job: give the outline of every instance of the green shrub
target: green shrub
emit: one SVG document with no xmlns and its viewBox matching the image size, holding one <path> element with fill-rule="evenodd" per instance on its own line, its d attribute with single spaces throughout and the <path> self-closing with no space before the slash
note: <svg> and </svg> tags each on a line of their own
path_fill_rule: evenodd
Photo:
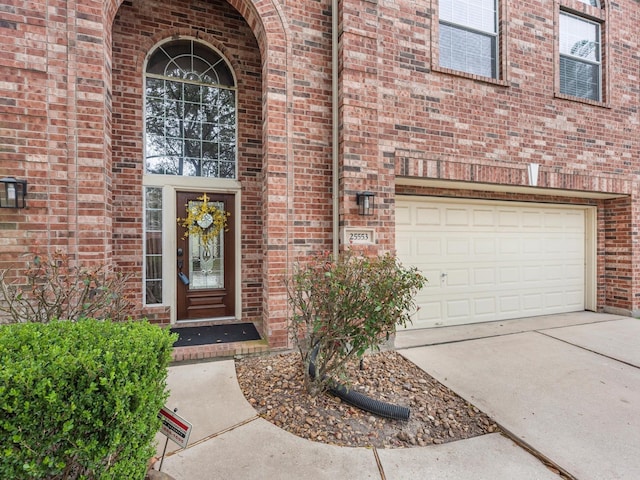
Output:
<svg viewBox="0 0 640 480">
<path fill-rule="evenodd" d="M 118 323 L 85 319 L 77 322 L 57 321 L 45 324 L 31 323 L 0 326 L 0 479 L 143 479 L 148 461 L 155 453 L 154 436 L 161 426 L 157 414 L 167 398 L 166 379 L 174 338 L 167 331 L 146 322 L 128 322 Z"/>
<path fill-rule="evenodd" d="M 394 255 L 388 254 L 370 257 L 349 250 L 334 258 L 329 254 L 319 254 L 306 263 L 296 265 L 292 276 L 287 282 L 288 301 L 292 309 L 292 317 L 289 326 L 291 335 L 301 354 L 307 391 L 314 395 L 324 391 L 336 379 L 350 381 L 346 376 L 346 365 L 349 360 L 360 357 L 369 349 L 377 349 L 398 326 L 405 326 L 417 308 L 414 299 L 415 294 L 425 285 L 426 279 L 414 268 L 403 267 Z M 312 350 L 317 347 L 318 353 L 315 362 L 317 375 L 313 379 L 309 374 L 309 364 Z"/>
</svg>

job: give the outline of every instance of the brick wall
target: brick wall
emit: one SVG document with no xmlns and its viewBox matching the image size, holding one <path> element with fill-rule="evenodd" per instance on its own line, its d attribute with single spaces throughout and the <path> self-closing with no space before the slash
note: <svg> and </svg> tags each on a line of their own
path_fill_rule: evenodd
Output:
<svg viewBox="0 0 640 480">
<path fill-rule="evenodd" d="M 102 2 L 88 0 L 79 4 L 65 1 L 39 2 L 11 2 L 1 7 L 0 34 L 0 105 L 2 109 L 0 117 L 0 176 L 11 175 L 28 180 L 28 208 L 23 211 L 0 211 L 2 226 L 0 236 L 0 267 L 20 269 L 24 263 L 22 255 L 35 250 L 60 249 L 82 262 L 104 262 L 110 259 L 111 216 L 110 175 L 106 105 L 108 77 L 104 62 L 105 55 L 101 12 Z"/>
<path fill-rule="evenodd" d="M 343 183 L 346 192 L 364 185 L 378 193 L 382 204 L 393 203 L 394 190 L 389 190 L 389 170 L 395 170 L 395 176 L 463 181 L 477 184 L 476 191 L 456 191 L 455 196 L 477 196 L 484 183 L 517 186 L 528 186 L 527 163 L 540 163 L 539 187 L 576 190 L 576 198 L 586 191 L 628 195 L 625 199 L 599 202 L 598 243 L 598 308 L 637 311 L 640 276 L 637 259 L 638 244 L 633 241 L 639 219 L 637 204 L 639 132 L 640 57 L 632 53 L 638 50 L 640 35 L 636 27 L 640 16 L 637 1 L 607 3 L 601 12 L 574 0 L 555 2 L 501 2 L 501 78 L 492 81 L 438 67 L 437 3 L 345 1 L 343 11 L 342 55 Z M 604 102 L 576 101 L 557 92 L 557 20 L 560 5 L 603 18 Z M 381 212 L 377 219 L 382 247 L 392 248 L 393 217 Z M 449 191 L 426 189 L 430 194 L 451 195 Z M 535 195 L 511 195 L 519 200 L 536 199 Z M 551 195 L 543 201 L 555 201 Z"/>
</svg>

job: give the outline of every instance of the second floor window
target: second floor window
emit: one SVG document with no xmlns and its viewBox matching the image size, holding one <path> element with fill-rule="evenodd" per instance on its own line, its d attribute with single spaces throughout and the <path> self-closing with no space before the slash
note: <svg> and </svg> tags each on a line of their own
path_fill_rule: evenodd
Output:
<svg viewBox="0 0 640 480">
<path fill-rule="evenodd" d="M 560 12 L 560 26 L 559 30 L 560 48 L 560 92 L 563 94 L 597 101 L 601 101 L 601 39 L 600 24 L 565 12 Z"/>
<path fill-rule="evenodd" d="M 146 71 L 145 140 L 146 174 L 156 174 L 226 178 L 236 178 L 236 91 L 234 77 L 226 61 L 214 50 L 193 40 L 183 39 L 165 43 L 159 46 L 149 58 Z"/>
<path fill-rule="evenodd" d="M 439 65 L 442 67 L 491 78 L 498 78 L 498 25 L 497 0 L 440 0 L 439 7 Z"/>
</svg>

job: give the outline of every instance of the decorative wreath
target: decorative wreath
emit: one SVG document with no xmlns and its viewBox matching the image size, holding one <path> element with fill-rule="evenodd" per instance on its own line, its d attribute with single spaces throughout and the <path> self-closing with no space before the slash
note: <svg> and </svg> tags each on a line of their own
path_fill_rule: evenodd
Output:
<svg viewBox="0 0 640 480">
<path fill-rule="evenodd" d="M 187 217 L 177 219 L 186 230 L 183 238 L 187 238 L 191 235 L 199 235 L 202 244 L 205 246 L 209 245 L 209 242 L 218 236 L 221 231 L 226 230 L 227 224 L 227 219 L 230 215 L 230 213 L 218 208 L 213 204 L 208 202 L 209 198 L 205 193 L 200 197 L 196 197 L 203 202 L 199 206 L 197 205 L 190 208 L 188 204 L 186 206 Z"/>
</svg>

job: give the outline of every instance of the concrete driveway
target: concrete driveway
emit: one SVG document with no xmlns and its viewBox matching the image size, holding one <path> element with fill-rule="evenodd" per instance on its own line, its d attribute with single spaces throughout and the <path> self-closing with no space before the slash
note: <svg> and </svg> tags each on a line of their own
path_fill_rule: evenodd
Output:
<svg viewBox="0 0 640 480">
<path fill-rule="evenodd" d="M 404 449 L 347 448 L 321 444 L 298 438 L 260 418 L 239 390 L 233 360 L 174 365 L 170 368 L 168 381 L 171 393 L 168 405 L 194 424 L 188 447 L 179 451 L 172 443 L 162 469 L 176 480 L 294 479 L 299 480 L 334 479 L 412 480 L 425 478 L 443 480 L 559 480 L 556 470 L 564 473 L 566 478 L 589 480 L 640 479 L 640 319 L 583 312 L 475 325 L 399 332 L 395 343 L 400 353 L 495 419 L 515 442 L 497 433 L 441 445 Z M 158 436 L 159 454 L 164 444 L 164 437 Z M 550 470 L 540 459 L 555 467 Z"/>
<path fill-rule="evenodd" d="M 514 439 L 536 452 L 571 477 L 582 480 L 640 479 L 640 320 L 612 315 L 600 315 L 584 312 L 489 324 L 427 331 L 408 331 L 399 333 L 396 345 L 401 348 L 400 353 L 496 420 Z"/>
</svg>

